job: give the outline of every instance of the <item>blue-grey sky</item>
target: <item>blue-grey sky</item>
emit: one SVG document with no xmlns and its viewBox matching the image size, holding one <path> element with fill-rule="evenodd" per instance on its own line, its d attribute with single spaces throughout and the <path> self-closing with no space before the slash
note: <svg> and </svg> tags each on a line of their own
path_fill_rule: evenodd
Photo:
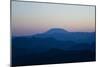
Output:
<svg viewBox="0 0 100 67">
<path fill-rule="evenodd" d="M 14 36 L 29 35 L 31 35 L 47 31 L 48 29 L 55 28 L 62 28 L 70 32 L 94 32 L 95 30 L 95 6 L 87 6 L 71 5 L 55 4 L 42 3 L 30 2 L 22 2 L 12 1 L 12 19 L 11 23 L 12 33 Z"/>
</svg>

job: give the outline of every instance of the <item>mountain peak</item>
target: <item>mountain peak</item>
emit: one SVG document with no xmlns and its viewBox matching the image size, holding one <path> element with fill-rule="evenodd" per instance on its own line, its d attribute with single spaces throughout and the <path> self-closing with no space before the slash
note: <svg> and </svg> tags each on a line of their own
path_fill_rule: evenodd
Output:
<svg viewBox="0 0 100 67">
<path fill-rule="evenodd" d="M 69 32 L 61 28 L 53 28 L 49 30 L 45 33 L 64 33 Z"/>
</svg>

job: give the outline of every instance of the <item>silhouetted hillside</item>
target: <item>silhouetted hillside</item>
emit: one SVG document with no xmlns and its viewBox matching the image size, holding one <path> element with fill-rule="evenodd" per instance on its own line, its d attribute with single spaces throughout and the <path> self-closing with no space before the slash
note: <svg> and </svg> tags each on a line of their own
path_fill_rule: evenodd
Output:
<svg viewBox="0 0 100 67">
<path fill-rule="evenodd" d="M 44 33 L 40 34 L 36 34 L 35 37 L 47 38 L 50 37 L 57 39 L 56 40 L 68 41 L 79 42 L 77 43 L 82 42 L 88 42 L 96 40 L 95 39 L 95 32 L 69 32 L 63 29 L 56 28 L 58 29 L 54 28 L 52 29 L 51 29 Z M 33 34 L 33 36 L 34 36 L 34 35 Z"/>
<path fill-rule="evenodd" d="M 12 65 L 14 66 L 25 65 L 29 65 L 44 64 L 59 63 L 70 62 L 74 62 L 95 61 L 95 33 L 93 32 L 90 33 L 86 32 L 69 32 L 62 29 L 52 29 L 42 34 L 39 34 L 31 36 L 14 37 L 12 37 Z M 60 38 L 61 36 L 61 40 Z"/>
<path fill-rule="evenodd" d="M 13 66 L 17 66 L 32 65 L 36 65 L 39 64 L 37 65 L 44 64 L 49 64 L 60 63 L 64 63 L 79 62 L 94 61 L 96 60 L 95 55 L 95 51 L 87 50 L 79 50 L 81 51 L 77 50 L 67 51 L 60 49 L 54 48 L 52 48 L 46 52 L 40 53 L 33 53 L 35 52 L 29 53 L 23 54 L 23 53 L 15 55 L 17 54 L 15 52 L 12 59 L 13 63 L 12 61 Z M 20 49 L 19 51 L 21 51 Z"/>
</svg>

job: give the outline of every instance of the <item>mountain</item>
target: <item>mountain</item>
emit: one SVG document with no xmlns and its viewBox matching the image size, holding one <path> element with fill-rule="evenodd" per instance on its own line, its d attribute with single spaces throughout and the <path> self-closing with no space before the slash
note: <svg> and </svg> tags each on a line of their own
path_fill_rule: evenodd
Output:
<svg viewBox="0 0 100 67">
<path fill-rule="evenodd" d="M 95 39 L 95 32 L 69 32 L 63 29 L 58 28 L 55 28 L 51 29 L 46 32 L 39 34 L 33 35 L 33 36 L 42 38 L 46 38 L 50 37 L 56 39 L 56 40 L 67 41 L 80 42 L 85 42 L 94 41 Z"/>
<path fill-rule="evenodd" d="M 16 37 L 12 37 L 12 42 L 11 40 L 12 46 L 12 65 L 15 66 L 31 65 L 44 64 L 59 63 L 63 63 L 68 62 L 66 63 L 73 62 L 78 62 L 91 61 L 95 61 L 95 47 L 96 49 L 95 42 L 95 32 L 69 32 L 63 29 L 56 28 L 52 28 L 54 29 L 51 29 L 43 33 L 34 35 L 32 36 L 24 36 Z"/>
<path fill-rule="evenodd" d="M 31 51 L 38 52 L 45 52 L 52 48 L 57 48 L 65 50 L 79 50 L 90 49 L 91 46 L 91 49 L 95 49 L 92 47 L 96 47 L 94 46 L 95 44 L 95 34 L 94 32 L 90 33 L 86 32 L 69 32 L 63 29 L 55 28 L 53 29 L 51 29 L 46 32 L 44 32 L 44 33 L 31 36 L 15 37 L 12 38 L 12 43 L 14 48 L 20 48 L 22 49 L 27 48 L 27 52 L 29 50 L 30 53 Z"/>
</svg>

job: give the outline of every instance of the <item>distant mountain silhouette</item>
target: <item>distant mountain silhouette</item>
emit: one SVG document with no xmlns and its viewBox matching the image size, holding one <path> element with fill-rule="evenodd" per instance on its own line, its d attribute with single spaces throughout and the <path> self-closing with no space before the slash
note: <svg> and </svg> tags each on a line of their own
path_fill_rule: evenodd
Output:
<svg viewBox="0 0 100 67">
<path fill-rule="evenodd" d="M 88 42 L 95 39 L 95 32 L 69 32 L 63 29 L 58 28 L 54 28 L 52 29 L 51 29 L 46 32 L 39 34 L 33 35 L 33 36 L 42 38 L 46 38 L 50 37 L 56 39 L 57 40 L 68 41 L 72 41 L 75 42 L 73 41 L 78 42 L 84 42 L 82 41 L 87 42 Z"/>
<path fill-rule="evenodd" d="M 46 64 L 57 63 L 74 62 L 95 61 L 95 32 L 69 32 L 63 29 L 55 28 L 53 29 L 51 29 L 43 33 L 34 35 L 32 36 L 24 36 L 16 37 L 12 37 L 12 64 L 13 66 L 28 65 Z"/>
</svg>

